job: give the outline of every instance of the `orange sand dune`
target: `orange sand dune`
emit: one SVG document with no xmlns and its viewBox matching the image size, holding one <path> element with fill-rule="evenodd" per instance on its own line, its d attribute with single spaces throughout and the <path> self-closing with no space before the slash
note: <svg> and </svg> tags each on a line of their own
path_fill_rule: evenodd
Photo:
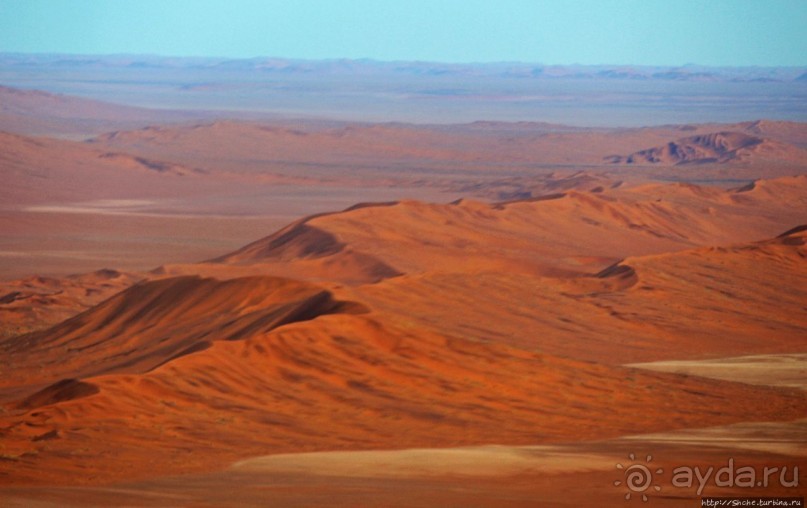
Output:
<svg viewBox="0 0 807 508">
<path fill-rule="evenodd" d="M 286 452 L 567 442 L 746 421 L 751 413 L 755 420 L 792 420 L 805 414 L 805 392 L 627 368 L 624 363 L 801 350 L 804 336 L 805 236 L 803 214 L 807 177 L 762 181 L 731 191 L 684 184 L 608 188 L 597 192 L 571 191 L 547 198 L 491 204 L 463 200 L 447 206 L 411 201 L 356 205 L 342 212 L 313 216 L 219 259 L 196 265 L 167 265 L 144 281 L 49 329 L 0 341 L 2 358 L 0 429 L 0 482 L 7 484 L 97 483 L 220 468 L 244 456 Z M 221 280 L 173 274 L 213 274 Z"/>
<path fill-rule="evenodd" d="M 0 170 L 4 183 L 0 196 L 6 208 L 0 212 L 0 254 L 7 262 L 0 265 L 0 281 L 34 274 L 61 276 L 106 266 L 129 270 L 146 270 L 160 263 L 181 263 L 209 258 L 243 244 L 280 225 L 299 218 L 360 202 L 411 199 L 446 203 L 462 196 L 495 201 L 536 198 L 571 190 L 602 191 L 650 181 L 685 180 L 739 186 L 756 179 L 804 173 L 804 158 L 778 148 L 782 143 L 805 147 L 805 124 L 763 121 L 732 125 L 669 126 L 639 129 L 572 129 L 551 125 L 486 123 L 444 126 L 393 124 L 349 124 L 313 120 L 258 123 L 228 121 L 152 127 L 103 135 L 88 143 L 0 134 Z M 604 156 L 637 152 L 650 146 L 663 146 L 684 136 L 712 137 L 718 131 L 767 140 L 751 148 L 757 152 L 737 164 L 645 165 L 640 168 L 603 163 Z M 104 215 L 119 217 L 133 227 L 132 217 L 159 217 L 165 220 L 138 220 L 135 232 L 115 232 Z M 209 217 L 222 224 L 211 237 L 195 234 Z M 244 233 L 243 218 L 263 220 L 270 228 Z M 10 100 L 42 102 L 35 91 L 2 95 Z M 140 252 L 124 259 L 127 243 Z M 156 229 L 176 231 L 176 235 L 151 235 Z M 9 108 L 28 108 L 22 102 Z"/>
<path fill-rule="evenodd" d="M 16 335 L 52 326 L 89 308 L 125 289 L 143 277 L 143 275 L 106 269 L 86 274 L 76 275 L 58 279 L 37 276 L 15 281 L 0 283 L 0 337 Z"/>
<path fill-rule="evenodd" d="M 377 285 L 359 287 L 349 296 L 388 314 L 391 321 L 445 333 L 454 333 L 477 340 L 504 343 L 547 353 L 606 363 L 708 358 L 729 355 L 803 351 L 807 318 L 803 310 L 807 295 L 807 271 L 804 231 L 768 241 L 720 248 L 701 248 L 674 253 L 629 258 L 595 276 L 554 278 L 490 271 L 471 274 L 438 272 L 388 279 Z"/>
<path fill-rule="evenodd" d="M 536 347 L 536 339 L 550 331 L 554 339 L 539 346 L 549 352 L 578 355 L 593 359 L 629 354 L 647 358 L 666 355 L 676 343 L 638 346 L 631 352 L 611 348 L 601 337 L 597 347 L 572 336 L 596 338 L 603 328 L 584 323 L 593 316 L 605 315 L 603 323 L 617 330 L 625 343 L 644 343 L 646 335 L 664 334 L 664 327 L 632 324 L 617 310 L 603 311 L 613 305 L 599 302 L 608 291 L 623 291 L 636 284 L 613 269 L 614 277 L 592 277 L 623 258 L 690 249 L 702 245 L 726 245 L 773 236 L 806 219 L 803 213 L 806 192 L 804 176 L 765 181 L 733 191 L 683 184 L 647 186 L 590 193 L 571 192 L 548 199 L 490 205 L 466 200 L 449 206 L 410 202 L 357 206 L 340 213 L 318 216 L 295 222 L 275 234 L 206 264 L 167 265 L 147 276 L 154 278 L 196 274 L 223 279 L 253 275 L 274 275 L 329 284 L 337 282 L 354 286 L 391 279 L 377 288 L 395 288 L 389 298 L 391 307 L 410 301 L 409 295 L 417 295 L 406 314 L 417 320 L 443 323 L 442 334 L 477 321 L 478 330 L 465 331 L 480 339 L 496 338 L 519 346 Z M 81 305 L 65 307 L 72 282 L 50 292 L 66 291 L 55 303 L 52 296 L 35 306 L 8 296 L 8 302 L 0 302 L 0 311 L 15 317 L 6 321 L 6 329 L 21 326 L 40 328 L 83 309 Z M 754 264 L 748 252 L 738 258 L 757 274 L 763 266 L 772 279 L 798 276 L 799 271 L 772 255 L 770 264 Z M 714 276 L 748 288 L 749 299 L 759 292 L 774 301 L 779 297 L 764 291 L 740 272 Z M 651 289 L 631 290 L 640 295 L 625 306 L 647 307 Z M 479 304 L 463 303 L 463 307 L 476 311 L 456 313 L 452 303 L 479 293 Z M 704 327 L 691 322 L 681 336 L 695 338 Z M 579 311 L 587 293 L 601 294 L 586 312 Z M 1 296 L 11 295 L 29 282 L 8 283 Z M 83 284 L 86 291 L 109 296 L 109 289 Z M 683 265 L 671 280 L 686 280 L 692 276 Z M 447 296 L 421 307 L 431 291 Z M 749 342 L 755 333 L 770 333 L 745 323 Z M 749 305 L 745 308 L 761 322 L 765 315 Z M 686 263 L 702 263 L 699 257 L 688 256 Z M 798 256 L 796 247 L 789 246 L 788 257 Z M 688 300 L 683 291 L 675 297 L 685 304 Z M 624 271 L 640 269 L 631 260 Z M 786 326 L 774 335 L 786 338 Z M 379 292 L 370 285 L 365 296 Z M 515 316 L 509 309 L 521 309 Z"/>
<path fill-rule="evenodd" d="M 807 203 L 807 180 L 802 176 L 756 182 L 734 191 L 684 184 L 610 188 L 590 193 L 571 191 L 540 199 L 488 205 L 467 200 L 444 206 L 411 201 L 355 206 L 341 213 L 314 216 L 294 223 L 268 237 L 208 263 L 189 265 L 166 265 L 151 277 L 201 274 L 224 279 L 250 275 L 276 275 L 322 282 L 335 281 L 357 285 L 408 274 L 436 272 L 520 274 L 539 277 L 595 274 L 625 257 L 683 250 L 701 245 L 724 245 L 769 237 L 807 220 L 802 211 Z M 11 295 L 31 283 L 24 281 L 4 285 L 0 311 L 5 313 L 4 329 L 40 328 L 83 308 L 65 303 L 74 297 L 59 296 L 56 303 L 51 295 L 32 309 Z M 109 289 L 81 283 L 88 293 L 109 295 Z M 70 281 L 63 287 L 48 290 L 75 293 Z M 208 219 L 204 231 L 209 231 L 215 221 Z"/>
<path fill-rule="evenodd" d="M 0 390 L 9 391 L 29 390 L 32 385 L 48 385 L 64 378 L 84 377 L 113 373 L 143 373 L 173 358 L 208 347 L 212 341 L 239 339 L 286 324 L 333 312 L 353 312 L 361 310 L 361 306 L 337 302 L 327 291 L 302 283 L 283 279 L 263 278 L 236 279 L 224 282 L 190 277 L 182 277 L 141 283 L 105 301 L 92 309 L 45 331 L 21 336 L 2 344 L 2 354 L 14 367 L 15 375 L 0 381 Z M 47 361 L 47 351 L 60 351 L 59 356 Z"/>
<path fill-rule="evenodd" d="M 0 422 L 4 460 L 0 462 L 0 482 L 7 484 L 34 483 L 94 483 L 218 468 L 237 458 L 267 453 L 314 450 L 443 447 L 484 443 L 527 444 L 611 437 L 630 433 L 743 421 L 751 410 L 757 419 L 792 419 L 804 413 L 807 401 L 803 392 L 700 379 L 594 364 L 385 323 L 385 316 L 356 304 L 341 303 L 326 291 L 307 284 L 278 279 L 251 278 L 220 282 L 207 279 L 173 278 L 142 284 L 51 330 L 2 342 L 3 356 L 12 360 L 3 367 L 4 401 Z"/>
<path fill-rule="evenodd" d="M 258 264 L 270 274 L 294 269 L 297 263 L 327 263 L 348 255 L 362 255 L 374 261 L 367 266 L 386 267 L 387 275 L 433 271 L 497 271 L 538 275 L 570 273 L 595 273 L 624 257 L 768 238 L 807 220 L 800 203 L 807 202 L 807 176 L 761 182 L 752 188 L 729 191 L 687 184 L 655 185 L 590 193 L 571 191 L 538 199 L 491 204 L 464 200 L 446 205 L 410 201 L 354 207 L 339 213 L 318 215 L 293 224 L 277 233 L 213 261 L 238 266 Z M 169 267 L 166 273 L 186 273 L 200 268 Z M 296 276 L 304 276 L 303 270 L 295 270 Z M 332 277 L 342 281 L 337 270 Z M 376 275 L 385 276 L 380 267 Z"/>
</svg>

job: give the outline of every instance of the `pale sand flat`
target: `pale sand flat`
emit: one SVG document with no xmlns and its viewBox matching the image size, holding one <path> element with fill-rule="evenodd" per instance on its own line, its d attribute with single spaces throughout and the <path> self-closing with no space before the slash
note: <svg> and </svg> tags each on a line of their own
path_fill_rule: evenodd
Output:
<svg viewBox="0 0 807 508">
<path fill-rule="evenodd" d="M 585 453 L 560 446 L 528 446 L 524 447 L 492 445 L 444 449 L 413 449 L 393 451 L 360 451 L 283 454 L 254 458 L 238 462 L 230 468 L 234 471 L 248 473 L 304 473 L 322 475 L 373 477 L 396 477 L 446 475 L 489 476 L 504 476 L 533 473 L 565 473 L 591 471 L 613 466 L 613 458 L 601 455 Z"/>
<path fill-rule="evenodd" d="M 807 390 L 807 354 L 768 354 L 721 358 L 706 360 L 664 361 L 644 363 L 636 363 L 628 366 L 657 371 L 691 375 L 758 385 L 778 386 L 799 388 Z"/>
</svg>

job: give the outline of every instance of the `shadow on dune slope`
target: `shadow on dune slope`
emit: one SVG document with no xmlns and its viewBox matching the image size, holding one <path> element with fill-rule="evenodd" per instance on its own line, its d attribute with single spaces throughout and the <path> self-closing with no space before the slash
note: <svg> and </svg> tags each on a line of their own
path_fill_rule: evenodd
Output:
<svg viewBox="0 0 807 508">
<path fill-rule="evenodd" d="M 115 373 L 143 373 L 178 357 L 206 349 L 213 342 L 239 340 L 292 323 L 314 319 L 322 315 L 338 313 L 361 313 L 367 310 L 360 304 L 335 300 L 331 293 L 319 287 L 302 282 L 270 277 L 251 277 L 222 281 L 190 276 L 139 283 L 89 310 L 50 329 L 10 339 L 0 343 L 0 351 L 12 367 L 13 373 L 0 382 L 0 393 L 18 393 L 28 391 L 31 387 L 59 383 L 68 378 L 80 378 Z"/>
</svg>

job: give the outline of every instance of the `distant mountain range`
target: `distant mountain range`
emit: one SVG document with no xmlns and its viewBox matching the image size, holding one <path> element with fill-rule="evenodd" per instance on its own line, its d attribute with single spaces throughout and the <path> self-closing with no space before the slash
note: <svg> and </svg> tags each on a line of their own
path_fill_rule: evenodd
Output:
<svg viewBox="0 0 807 508">
<path fill-rule="evenodd" d="M 385 74 L 448 76 L 478 76 L 535 79 L 592 79 L 739 82 L 780 82 L 807 81 L 807 67 L 710 67 L 695 65 L 676 66 L 574 65 L 546 65 L 535 63 L 507 62 L 487 63 L 450 63 L 411 61 L 380 61 L 365 59 L 306 60 L 266 57 L 239 59 L 195 57 L 167 57 L 148 55 L 65 55 L 0 53 L 0 68 L 12 69 L 52 67 L 159 69 L 194 69 L 249 70 L 265 73 L 304 74 L 308 73 L 327 74 L 355 74 L 362 75 Z"/>
</svg>

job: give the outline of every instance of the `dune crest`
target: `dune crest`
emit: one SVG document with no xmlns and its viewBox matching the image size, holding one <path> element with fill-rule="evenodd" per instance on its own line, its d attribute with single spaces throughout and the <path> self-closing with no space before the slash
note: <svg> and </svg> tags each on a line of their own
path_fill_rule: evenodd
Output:
<svg viewBox="0 0 807 508">
<path fill-rule="evenodd" d="M 0 312 L 2 312 L 2 322 L 0 326 L 0 338 L 23 334 L 52 326 L 96 305 L 144 278 L 143 274 L 106 269 L 93 272 L 59 278 L 34 276 L 14 281 L 0 282 Z"/>
<path fill-rule="evenodd" d="M 612 437 L 628 433 L 742 421 L 750 409 L 760 418 L 785 419 L 802 415 L 804 393 L 594 364 L 492 344 L 382 323 L 383 313 L 325 312 L 309 320 L 287 320 L 275 327 L 246 310 L 262 305 L 251 296 L 240 303 L 244 315 L 235 321 L 220 315 L 216 291 L 211 302 L 187 302 L 187 298 L 171 298 L 172 303 L 135 309 L 141 328 L 106 337 L 118 321 L 112 314 L 110 323 L 89 318 L 110 308 L 109 304 L 81 316 L 84 367 L 68 356 L 62 371 L 80 374 L 43 387 L 5 389 L 4 415 L 0 415 L 5 457 L 0 472 L 13 468 L 13 483 L 102 483 L 117 479 L 206 470 L 245 456 L 296 451 L 463 446 L 482 443 L 531 444 Z M 224 283 L 182 278 L 143 285 L 133 290 L 150 292 L 170 287 L 172 297 L 192 286 L 217 284 L 232 301 L 232 287 L 278 284 L 277 280 L 240 280 Z M 180 354 L 152 348 L 169 315 L 179 312 L 184 317 L 172 331 L 171 340 L 178 334 L 211 342 Z M 47 361 L 66 333 L 57 327 L 40 336 L 27 357 L 32 361 Z M 123 368 L 94 363 L 109 357 L 111 342 L 125 342 L 138 364 Z M 111 446 L 122 459 L 111 467 L 98 460 Z M 15 362 L 8 373 L 17 380 L 30 366 Z M 677 408 L 676 422 L 669 422 L 668 408 Z M 157 356 L 166 360 L 159 365 L 147 359 Z M 300 291 L 295 284 L 280 291 Z M 731 400 L 743 396 L 742 408 Z"/>
<path fill-rule="evenodd" d="M 87 377 L 115 373 L 140 373 L 147 372 L 175 358 L 207 348 L 214 341 L 241 340 L 286 324 L 312 319 L 321 315 L 344 312 L 366 312 L 361 305 L 335 300 L 327 290 L 308 284 L 279 278 L 255 277 L 219 281 L 188 276 L 139 283 L 91 309 L 50 329 L 16 337 L 0 344 L 0 352 L 14 364 L 14 375 L 0 382 L 0 392 L 13 393 L 29 390 L 31 386 L 47 385 L 65 378 Z M 59 357 L 51 357 L 51 352 L 59 350 Z"/>
<path fill-rule="evenodd" d="M 49 329 L 0 341 L 0 352 L 9 360 L 0 383 L 2 435 L 11 482 L 102 482 L 167 473 L 202 471 L 251 455 L 307 451 L 464 446 L 491 443 L 532 445 L 746 421 L 749 410 L 759 419 L 788 420 L 804 414 L 805 392 L 625 368 L 623 363 L 795 351 L 802 345 L 804 290 L 807 284 L 803 211 L 791 205 L 807 196 L 807 179 L 796 178 L 755 182 L 752 188 L 725 190 L 682 184 L 602 189 L 601 193 L 570 190 L 552 197 L 491 204 L 470 200 L 435 205 L 412 200 L 353 206 L 341 212 L 311 216 L 213 262 L 163 267 L 150 278 Z M 112 446 L 126 459 L 108 469 L 98 459 Z M 376 266 L 392 272 L 372 279 L 366 270 Z M 117 272 L 103 271 L 93 277 L 115 279 Z"/>
<path fill-rule="evenodd" d="M 368 267 L 375 266 L 379 277 L 364 277 L 361 281 L 376 281 L 402 273 L 411 274 L 432 271 L 485 271 L 498 270 L 536 275 L 595 273 L 625 257 L 770 238 L 806 217 L 791 205 L 807 200 L 807 180 L 803 176 L 758 182 L 754 191 L 725 190 L 688 184 L 651 185 L 584 192 L 573 190 L 541 197 L 490 204 L 466 200 L 445 204 L 431 204 L 408 200 L 376 206 L 351 207 L 342 212 L 312 216 L 230 254 L 212 260 L 212 264 L 229 264 L 241 267 L 252 264 L 270 271 L 333 262 L 347 255 L 364 256 Z M 193 267 L 172 266 L 168 273 L 189 273 Z M 585 238 L 585 242 L 570 242 L 569 236 Z M 216 273 L 216 267 L 208 263 L 207 268 Z M 586 257 L 592 262 L 580 263 Z"/>
</svg>

